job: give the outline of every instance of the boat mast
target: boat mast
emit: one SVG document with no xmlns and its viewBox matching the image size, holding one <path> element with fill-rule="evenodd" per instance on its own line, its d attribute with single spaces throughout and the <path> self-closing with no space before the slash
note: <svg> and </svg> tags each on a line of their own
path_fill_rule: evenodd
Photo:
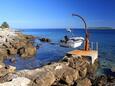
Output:
<svg viewBox="0 0 115 86">
<path fill-rule="evenodd" d="M 89 40 L 87 28 L 87 25 L 84 18 L 77 14 L 72 14 L 72 16 L 77 16 L 78 17 L 83 21 L 85 30 L 85 38 L 84 49 L 85 51 L 89 50 Z"/>
</svg>

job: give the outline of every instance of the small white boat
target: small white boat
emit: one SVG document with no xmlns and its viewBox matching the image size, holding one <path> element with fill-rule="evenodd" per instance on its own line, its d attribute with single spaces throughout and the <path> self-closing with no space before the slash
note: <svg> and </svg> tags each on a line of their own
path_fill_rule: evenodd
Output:
<svg viewBox="0 0 115 86">
<path fill-rule="evenodd" d="M 72 32 L 71 28 L 70 28 L 66 29 L 66 30 L 71 33 L 72 37 L 64 36 L 64 40 L 60 40 L 60 46 L 65 47 L 76 48 L 80 46 L 81 46 L 82 42 L 83 44 L 84 38 L 83 37 L 79 37 L 75 36 L 74 35 Z"/>
<path fill-rule="evenodd" d="M 75 37 L 67 38 L 67 37 L 66 35 L 64 40 L 60 40 L 60 46 L 65 47 L 77 48 L 77 47 L 81 46 L 82 42 L 83 44 L 84 38 L 82 37 Z"/>
<path fill-rule="evenodd" d="M 71 32 L 71 29 L 69 28 L 65 29 L 69 32 Z"/>
</svg>

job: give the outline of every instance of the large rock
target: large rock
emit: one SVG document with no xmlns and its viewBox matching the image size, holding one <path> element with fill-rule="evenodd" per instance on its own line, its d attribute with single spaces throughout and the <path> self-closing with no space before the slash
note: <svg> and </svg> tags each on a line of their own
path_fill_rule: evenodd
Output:
<svg viewBox="0 0 115 86">
<path fill-rule="evenodd" d="M 4 76 L 10 73 L 14 73 L 16 69 L 16 67 L 10 66 L 4 66 L 0 68 L 0 77 Z"/>
<path fill-rule="evenodd" d="M 7 73 L 8 75 L 8 72 L 6 68 L 2 67 L 1 69 L 0 67 L 0 77 L 5 76 Z"/>
<path fill-rule="evenodd" d="M 70 56 L 72 57 L 65 56 L 63 60 L 64 61 L 68 62 L 70 67 L 74 68 L 75 69 L 79 69 L 80 67 L 85 68 L 89 65 L 89 64 L 88 60 L 82 57 L 76 56 Z"/>
<path fill-rule="evenodd" d="M 30 78 L 32 80 L 35 79 L 35 77 L 39 76 L 39 75 L 41 72 L 46 72 L 46 71 L 52 72 L 55 75 L 56 78 L 60 78 L 61 76 L 59 77 L 59 75 L 61 75 L 61 73 L 59 71 L 60 71 L 60 68 L 58 68 L 58 65 L 61 65 L 62 66 L 63 64 L 60 63 L 55 63 L 50 65 L 47 65 L 41 68 L 37 68 L 32 70 L 21 70 L 21 71 L 16 72 L 17 75 L 19 75 L 19 76 L 24 76 L 24 77 Z M 61 70 L 63 70 L 63 67 L 61 68 Z M 59 73 L 57 74 L 57 73 Z M 56 72 L 57 71 L 57 72 Z M 59 74 L 59 75 L 58 75 Z M 56 76 L 57 75 L 57 76 Z"/>
<path fill-rule="evenodd" d="M 16 42 L 14 45 L 16 49 L 18 49 L 22 47 L 26 46 L 27 42 L 25 41 L 19 41 L 20 42 Z"/>
<path fill-rule="evenodd" d="M 77 81 L 77 86 L 92 86 L 92 85 L 91 81 L 87 78 L 85 78 L 85 79 Z"/>
<path fill-rule="evenodd" d="M 43 42 L 50 42 L 52 41 L 48 38 L 40 38 L 40 41 Z"/>
<path fill-rule="evenodd" d="M 14 73 L 16 71 L 16 67 L 9 65 L 7 69 L 8 71 L 8 73 Z"/>
<path fill-rule="evenodd" d="M 33 83 L 32 86 L 51 86 L 54 82 L 55 81 L 55 77 L 54 74 L 51 71 L 45 71 L 37 74 L 36 76 L 38 77 L 34 81 Z M 37 75 L 38 75 L 38 76 Z"/>
<path fill-rule="evenodd" d="M 6 59 L 8 56 L 6 49 L 0 49 L 0 63 L 2 63 L 4 59 Z"/>
<path fill-rule="evenodd" d="M 9 78 L 9 74 L 11 74 L 15 72 L 16 68 L 12 66 L 4 66 L 0 68 L 0 83 L 1 83 L 11 80 L 11 78 Z"/>
<path fill-rule="evenodd" d="M 28 86 L 30 83 L 32 81 L 27 78 L 23 77 L 18 77 L 16 78 L 15 78 L 11 81 L 9 82 L 1 83 L 0 86 Z"/>
<path fill-rule="evenodd" d="M 19 48 L 18 50 L 18 54 L 22 57 L 24 58 L 29 57 L 33 57 L 36 53 L 36 46 L 35 48 L 32 44 L 28 44 L 27 46 Z"/>
<path fill-rule="evenodd" d="M 17 53 L 17 49 L 13 48 L 8 48 L 7 51 L 8 55 L 16 55 Z"/>
<path fill-rule="evenodd" d="M 74 69 L 79 71 L 79 74 L 81 78 L 85 77 L 87 74 L 89 64 L 90 65 L 86 59 L 82 57 L 74 56 L 73 56 L 69 58 L 65 56 L 66 57 L 62 60 L 68 62 L 68 66 Z"/>
<path fill-rule="evenodd" d="M 76 79 L 79 79 L 79 75 L 78 71 L 70 67 L 68 67 L 66 63 L 55 63 L 50 65 L 49 65 L 42 67 L 44 68 L 39 68 L 32 70 L 25 70 L 18 72 L 17 71 L 17 75 L 26 77 L 32 80 L 33 80 L 34 83 L 32 83 L 32 86 L 34 85 L 37 86 L 49 86 L 55 83 L 54 82 L 54 81 L 58 82 L 54 84 L 57 84 L 61 82 L 59 81 L 62 81 L 66 83 L 67 85 L 71 85 Z"/>
<path fill-rule="evenodd" d="M 5 64 L 1 62 L 0 63 L 0 68 L 6 67 L 5 66 Z"/>
<path fill-rule="evenodd" d="M 17 33 L 17 38 L 20 40 L 28 40 L 26 41 L 34 39 L 37 37 L 30 35 L 25 35 L 21 33 Z"/>
<path fill-rule="evenodd" d="M 87 68 L 83 68 L 85 69 L 80 69 L 79 72 L 80 77 L 83 78 L 87 75 Z"/>
<path fill-rule="evenodd" d="M 11 48 L 12 46 L 7 42 L 8 43 L 4 43 L 2 46 L 6 48 Z"/>
<path fill-rule="evenodd" d="M 22 77 L 26 77 L 32 80 L 31 84 L 29 85 L 32 86 L 51 86 L 54 82 L 56 80 L 54 75 L 52 70 L 51 72 L 49 69 L 43 68 L 36 68 L 38 69 L 30 70 L 23 70 L 16 73 L 18 76 Z"/>
<path fill-rule="evenodd" d="M 78 71 L 73 69 L 69 67 L 68 68 L 64 68 L 64 72 L 61 78 L 62 81 L 66 83 L 68 84 L 66 85 L 70 85 L 73 84 L 74 81 L 78 79 L 79 79 L 79 75 Z"/>
</svg>

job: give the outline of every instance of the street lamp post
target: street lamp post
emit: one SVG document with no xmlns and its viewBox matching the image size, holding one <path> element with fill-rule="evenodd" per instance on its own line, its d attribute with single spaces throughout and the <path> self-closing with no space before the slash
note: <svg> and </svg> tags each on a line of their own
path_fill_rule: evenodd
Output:
<svg viewBox="0 0 115 86">
<path fill-rule="evenodd" d="M 85 37 L 84 50 L 86 51 L 90 49 L 89 46 L 89 40 L 87 28 L 87 25 L 84 19 L 84 18 L 77 14 L 72 14 L 72 16 L 77 16 L 78 17 L 83 21 L 85 29 Z"/>
</svg>

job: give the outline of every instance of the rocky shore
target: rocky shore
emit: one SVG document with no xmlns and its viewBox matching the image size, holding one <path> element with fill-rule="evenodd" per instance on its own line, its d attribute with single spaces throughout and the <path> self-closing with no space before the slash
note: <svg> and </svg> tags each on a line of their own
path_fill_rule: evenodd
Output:
<svg viewBox="0 0 115 86">
<path fill-rule="evenodd" d="M 9 86 L 8 83 L 12 84 L 12 86 L 15 86 L 13 85 L 20 82 L 20 84 L 16 86 L 83 86 L 84 83 L 88 84 L 85 86 L 91 86 L 92 84 L 90 79 L 89 79 L 92 74 L 94 73 L 96 66 L 97 68 L 97 64 L 96 61 L 94 65 L 90 65 L 89 61 L 85 58 L 79 57 L 74 57 L 70 56 L 72 57 L 65 56 L 62 61 L 60 61 L 56 63 L 52 63 L 48 65 L 44 66 L 41 68 L 34 69 L 32 70 L 23 70 L 12 73 L 11 73 L 4 77 L 8 80 L 4 81 L 4 83 L 0 84 L 0 85 L 4 85 Z M 21 82 L 19 78 L 24 78 L 23 82 Z M 93 66 L 95 65 L 95 67 L 91 67 Z M 23 83 L 26 82 L 27 84 Z M 21 85 L 22 84 L 24 85 Z"/>
<path fill-rule="evenodd" d="M 8 29 L 9 30 L 6 30 L 0 31 L 4 34 L 0 34 L 1 39 L 0 44 L 0 55 L 1 53 L 0 58 L 0 62 L 3 62 L 4 59 L 11 59 L 15 57 L 15 55 L 18 55 L 22 57 L 33 57 L 31 56 L 35 55 L 36 51 L 36 47 L 33 46 L 32 40 L 36 39 L 35 38 L 34 36 L 30 35 L 25 35 L 19 32 L 12 31 Z M 4 42 L 3 40 L 4 38 Z"/>
<path fill-rule="evenodd" d="M 71 56 L 70 57 L 66 56 L 62 59 L 62 60 L 56 63 L 51 63 L 47 65 L 40 68 L 38 68 L 31 70 L 27 70 L 15 71 L 11 72 L 6 75 L 1 77 L 0 82 L 1 82 L 0 86 L 18 86 L 114 86 L 115 80 L 113 77 L 107 77 L 103 75 L 103 76 L 96 77 L 95 74 L 96 70 L 98 67 L 98 61 L 94 61 L 96 62 L 92 65 L 90 63 L 88 59 L 83 57 Z M 14 70 L 13 68 L 12 70 Z M 2 81 L 3 80 L 5 81 Z"/>
<path fill-rule="evenodd" d="M 33 43 L 35 38 L 37 38 L 31 35 L 24 35 L 23 33 L 14 31 L 12 29 L 8 28 L 3 28 L 5 29 L 0 28 L 0 77 L 5 76 L 10 73 L 14 72 L 16 69 L 15 67 L 8 65 L 4 64 L 4 60 L 8 59 L 9 60 L 12 62 L 16 62 L 16 57 L 17 55 L 21 57 L 22 58 L 29 58 L 35 55 L 36 53 L 36 48 Z"/>
<path fill-rule="evenodd" d="M 29 35 L 25 35 L 19 32 L 15 32 L 15 33 L 9 30 L 8 30 L 4 32 L 3 33 L 2 35 L 0 35 L 2 41 L 3 39 L 4 40 L 3 42 L 1 41 L 0 44 L 0 86 L 114 86 L 115 84 L 115 78 L 112 76 L 111 75 L 107 76 L 106 75 L 96 76 L 96 71 L 99 66 L 98 59 L 93 63 L 95 64 L 91 64 L 91 61 L 86 57 L 70 56 L 66 55 L 63 59 L 58 62 L 52 63 L 50 63 L 40 68 L 32 69 L 30 70 L 28 69 L 17 71 L 15 67 L 9 65 L 5 65 L 4 62 L 5 59 L 9 59 L 11 62 L 15 62 L 16 61 L 15 59 L 16 55 L 18 55 L 24 59 L 33 57 L 36 53 L 36 48 L 34 45 L 34 41 L 36 37 Z M 40 40 L 42 41 L 46 40 L 44 41 L 51 42 L 48 40 L 43 38 L 43 39 Z M 7 35 L 4 37 L 4 33 L 5 35 L 7 31 Z"/>
</svg>

